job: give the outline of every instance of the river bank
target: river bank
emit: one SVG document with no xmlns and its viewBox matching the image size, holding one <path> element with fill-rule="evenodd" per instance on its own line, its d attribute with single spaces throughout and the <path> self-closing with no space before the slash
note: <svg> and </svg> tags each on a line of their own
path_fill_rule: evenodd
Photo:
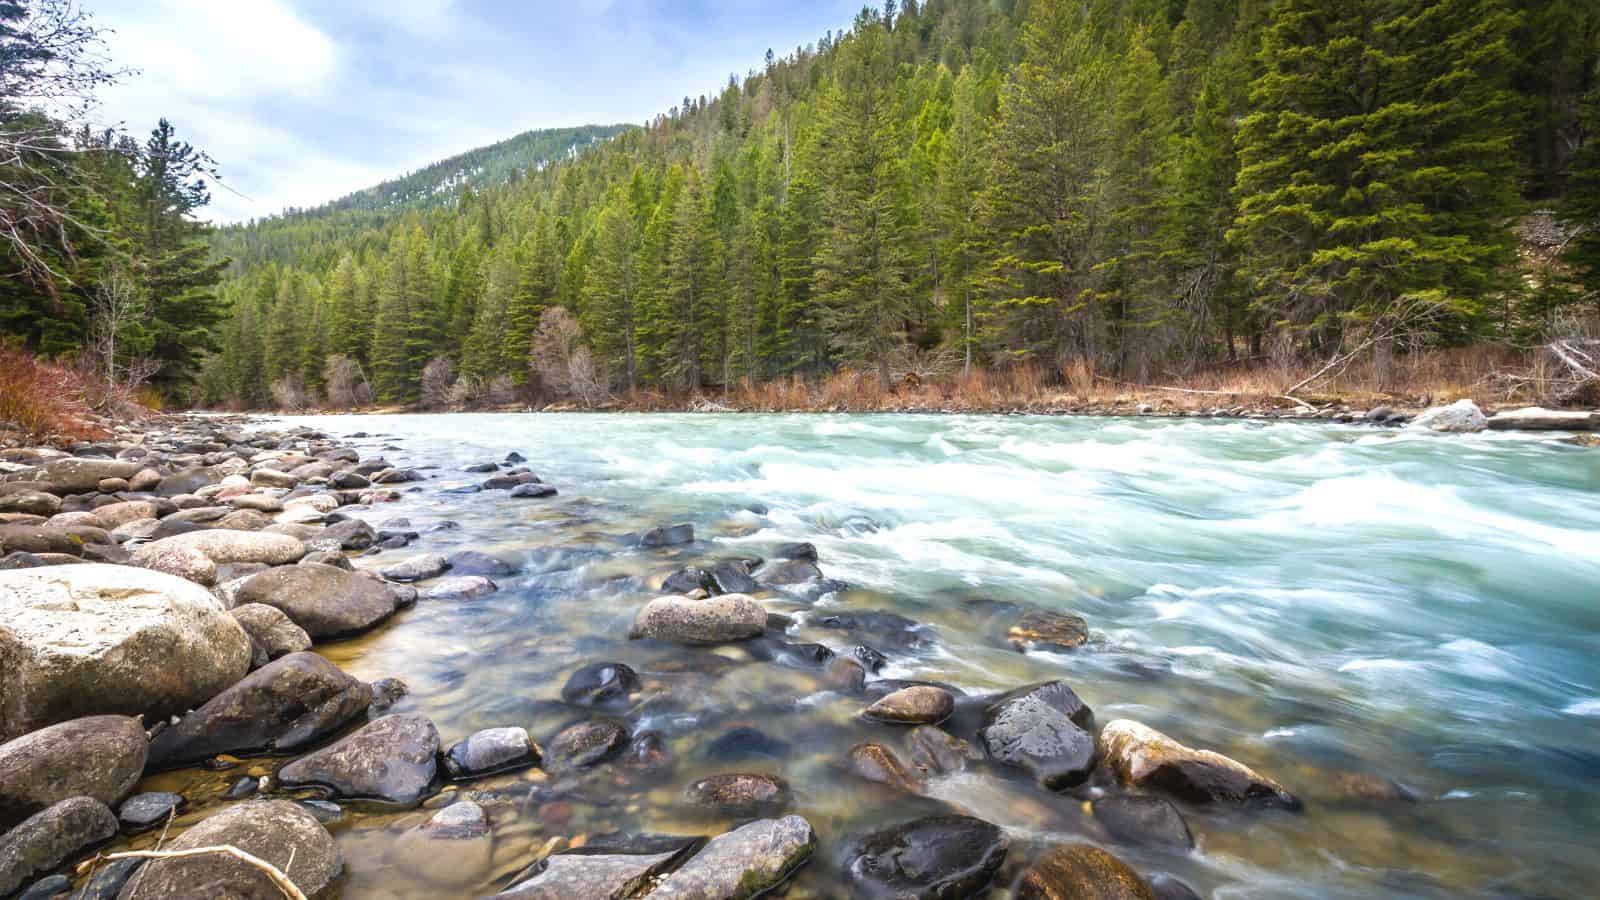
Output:
<svg viewBox="0 0 1600 900">
<path fill-rule="evenodd" d="M 1052 492 L 983 476 L 978 456 L 1063 453 L 1080 473 L 1178 487 L 1148 468 L 1160 462 L 1202 477 L 1203 446 L 1145 447 L 1147 436 L 1234 440 L 1245 423 L 1132 421 L 1108 425 L 968 417 L 925 428 L 918 418 L 658 416 L 398 416 L 253 426 L 231 419 L 178 420 L 52 461 L 3 487 L 35 541 L 46 573 L 99 570 L 49 553 L 107 560 L 125 589 L 137 563 L 171 573 L 162 594 L 202 606 L 252 633 L 250 672 L 180 716 L 149 742 L 132 814 L 183 797 L 165 846 L 266 833 L 326 871 L 337 856 L 339 896 L 475 896 L 541 877 L 571 897 L 620 871 L 659 880 L 651 895 L 678 896 L 715 869 L 786 882 L 793 898 L 933 890 L 885 861 L 926 850 L 941 862 L 920 875 L 982 897 L 989 884 L 1031 897 L 1074 886 L 1124 885 L 1128 896 L 1182 896 L 1172 874 L 1207 894 L 1221 886 L 1324 896 L 1361 895 L 1365 883 L 1306 879 L 1304 853 L 1326 853 L 1401 870 L 1423 847 L 1409 836 L 1387 851 L 1369 841 L 1379 824 L 1432 819 L 1471 801 L 1443 801 L 1451 785 L 1421 781 L 1397 745 L 1380 754 L 1244 738 L 1293 723 L 1345 732 L 1354 724 L 1275 675 L 1272 692 L 1244 681 L 1211 694 L 1166 617 L 1141 627 L 1124 619 L 1121 564 L 1055 563 L 1085 586 L 1036 570 L 1040 591 L 1015 584 L 986 544 L 1028 541 L 1098 527 L 1069 513 L 1038 517 Z M 971 513 L 921 516 L 903 473 L 922 471 L 931 494 L 959 487 L 1011 510 L 995 524 L 1031 525 L 1002 540 Z M 64 762 L 38 748 L 132 744 L 54 725 L 22 738 L 30 773 Z M 954 594 L 917 534 L 948 518 L 959 568 L 985 587 Z M 1414 866 L 1443 892 L 1501 879 L 1430 844 L 1435 861 Z M 1425 435 L 1344 429 L 1375 461 L 1397 452 L 1456 455 Z M 1269 428 L 1287 465 L 1323 454 L 1321 431 Z M 1541 444 L 1469 436 L 1472 456 L 1547 458 Z M 1277 556 L 1236 535 L 1229 568 L 1241 573 L 1277 569 Z M 154 846 L 162 832 L 127 823 L 114 848 Z M 1124 525 L 1088 540 L 1137 549 L 1149 539 Z M 375 760 L 406 777 L 359 782 Z M 731 427 L 723 450 L 702 446 L 706 435 Z M 265 724 L 240 737 L 236 709 Z M 1547 575 L 1572 584 L 1573 572 L 1544 561 Z M 1472 537 L 1474 555 L 1494 555 L 1493 541 Z M 694 896 L 744 896 L 727 884 Z M 259 793 L 296 808 L 238 800 Z M 1170 762 L 1141 771 L 1134 756 Z M 955 842 L 971 857 L 932 850 Z M 152 882 L 175 891 L 189 876 Z M 781 849 L 755 860 L 750 845 Z M 545 870 L 522 871 L 552 852 Z"/>
</svg>

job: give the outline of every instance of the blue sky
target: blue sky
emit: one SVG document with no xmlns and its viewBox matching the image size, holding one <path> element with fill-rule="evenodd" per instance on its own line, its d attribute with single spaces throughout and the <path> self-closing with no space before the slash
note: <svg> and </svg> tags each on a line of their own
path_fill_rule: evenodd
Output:
<svg viewBox="0 0 1600 900">
<path fill-rule="evenodd" d="M 165 114 L 182 136 L 211 153 L 221 165 L 225 182 L 243 196 L 216 189 L 210 217 L 231 221 L 319 203 L 458 152 L 534 128 L 592 123 L 641 122 L 690 96 L 719 90 L 729 75 L 760 67 L 768 46 L 780 55 L 849 24 L 861 0 L 811 0 L 792 3 L 730 0 L 525 2 L 498 0 L 82 0 L 108 33 L 108 55 L 139 72 L 101 93 L 100 119 L 142 135 Z"/>
</svg>

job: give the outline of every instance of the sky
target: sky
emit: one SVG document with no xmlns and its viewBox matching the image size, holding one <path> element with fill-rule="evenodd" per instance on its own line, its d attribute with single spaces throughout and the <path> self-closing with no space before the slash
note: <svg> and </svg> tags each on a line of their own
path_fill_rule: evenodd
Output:
<svg viewBox="0 0 1600 900">
<path fill-rule="evenodd" d="M 142 137 L 165 115 L 181 137 L 209 153 L 219 164 L 225 187 L 216 187 L 206 217 L 227 223 L 315 205 L 449 156 L 535 128 L 645 121 L 691 95 L 710 94 L 723 88 L 730 74 L 759 69 L 770 46 L 780 57 L 850 23 L 862 0 L 665 0 L 190 0 L 81 0 L 106 33 L 106 51 L 116 65 L 137 70 L 101 93 L 97 118 Z"/>
</svg>

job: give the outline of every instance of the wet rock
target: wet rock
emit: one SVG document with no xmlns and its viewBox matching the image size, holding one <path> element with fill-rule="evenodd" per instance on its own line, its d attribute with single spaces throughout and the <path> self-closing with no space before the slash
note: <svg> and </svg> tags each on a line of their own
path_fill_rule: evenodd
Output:
<svg viewBox="0 0 1600 900">
<path fill-rule="evenodd" d="M 337 551 L 313 551 L 299 561 L 298 565 L 327 565 L 353 572 L 355 569 L 349 558 Z"/>
<path fill-rule="evenodd" d="M 773 552 L 775 559 L 808 561 L 815 563 L 818 559 L 818 554 L 814 545 L 808 542 L 796 542 L 779 545 Z"/>
<path fill-rule="evenodd" d="M 671 772 L 673 765 L 672 755 L 661 733 L 653 731 L 645 731 L 634 736 L 622 757 L 622 764 L 636 771 L 649 776 L 665 776 Z"/>
<path fill-rule="evenodd" d="M 330 789 L 336 797 L 374 799 L 403 804 L 415 804 L 430 792 L 437 772 L 438 734 L 432 722 L 425 717 L 413 714 L 399 714 L 378 719 L 337 743 L 295 761 L 279 771 L 278 782 L 289 788 L 318 786 Z"/>
<path fill-rule="evenodd" d="M 760 590 L 760 584 L 750 576 L 746 563 L 739 561 L 724 561 L 716 564 L 709 573 L 712 593 L 729 594 L 748 594 Z"/>
<path fill-rule="evenodd" d="M 1124 785 L 1167 793 L 1186 802 L 1201 804 L 1213 802 L 1234 805 L 1264 805 L 1299 810 L 1301 802 L 1284 787 L 1238 762 L 1213 751 L 1192 749 L 1149 727 L 1124 718 L 1108 723 L 1100 733 L 1107 763 Z"/>
<path fill-rule="evenodd" d="M 203 467 L 188 469 L 163 477 L 155 491 L 161 496 L 169 498 L 185 495 L 191 495 L 196 491 L 221 480 L 222 473 Z"/>
<path fill-rule="evenodd" d="M 796 585 L 822 578 L 822 572 L 814 562 L 803 559 L 787 559 L 773 562 L 763 566 L 754 576 L 762 584 L 776 586 L 785 586 Z"/>
<path fill-rule="evenodd" d="M 386 619 L 396 610 L 396 596 L 384 583 L 333 566 L 307 564 L 275 568 L 251 576 L 238 587 L 234 600 L 240 604 L 260 603 L 278 609 L 314 639 L 334 638 L 361 632 Z"/>
<path fill-rule="evenodd" d="M 316 800 L 301 800 L 296 803 L 320 822 L 326 824 L 338 821 L 343 818 L 344 810 L 337 804 L 330 801 Z"/>
<path fill-rule="evenodd" d="M 72 900 L 116 900 L 120 892 L 144 861 L 139 859 L 122 859 L 99 865 L 85 884 L 72 896 Z"/>
<path fill-rule="evenodd" d="M 256 793 L 260 787 L 260 779 L 254 777 L 246 776 L 238 779 L 231 784 L 225 794 L 226 798 L 230 800 L 239 800 L 244 799 Z"/>
<path fill-rule="evenodd" d="M 1111 836 L 1122 842 L 1188 850 L 1194 846 L 1194 839 L 1180 811 L 1169 801 L 1161 797 L 1142 795 L 1114 794 L 1097 798 L 1092 804 L 1093 814 Z"/>
<path fill-rule="evenodd" d="M 504 460 L 505 463 L 514 465 L 527 462 L 527 458 L 518 452 L 513 451 L 508 453 Z"/>
<path fill-rule="evenodd" d="M 510 490 L 509 497 L 523 499 L 541 499 L 555 496 L 559 493 L 555 487 L 544 484 L 529 483 L 516 486 Z"/>
<path fill-rule="evenodd" d="M 370 685 L 372 699 L 369 712 L 374 716 L 390 709 L 402 699 L 409 694 L 409 687 L 399 679 L 390 677 L 377 680 Z"/>
<path fill-rule="evenodd" d="M 339 471 L 329 476 L 329 486 L 336 490 L 360 490 L 370 487 L 371 483 L 367 477 L 355 471 Z"/>
<path fill-rule="evenodd" d="M 123 716 L 93 716 L 55 724 L 0 744 L 0 832 L 60 801 L 84 795 L 112 807 L 132 791 L 144 769 L 147 753 L 147 738 L 138 720 Z"/>
<path fill-rule="evenodd" d="M 74 797 L 56 803 L 30 817 L 0 836 L 0 896 L 9 895 L 40 875 L 57 868 L 82 851 L 112 838 L 117 832 L 117 819 L 106 805 L 90 797 Z"/>
<path fill-rule="evenodd" d="M 271 661 L 292 653 L 308 650 L 313 646 L 310 636 L 277 608 L 259 603 L 250 603 L 233 608 L 230 613 L 249 635 L 253 647 L 252 668 L 259 668 Z"/>
<path fill-rule="evenodd" d="M 1056 681 L 1023 688 L 1001 697 L 987 708 L 979 737 L 990 757 L 1001 763 L 1017 766 L 1029 772 L 1040 785 L 1048 789 L 1059 789 L 1080 784 L 1088 777 L 1096 762 L 1096 741 L 1084 728 L 1092 723 L 1092 713 L 1066 684 Z"/>
<path fill-rule="evenodd" d="M 941 688 L 928 685 L 916 685 L 895 691 L 880 699 L 863 711 L 862 716 L 868 719 L 888 724 L 904 724 L 909 725 L 936 724 L 945 720 L 954 710 L 954 698 L 949 692 Z"/>
<path fill-rule="evenodd" d="M 625 725 L 611 719 L 596 719 L 577 723 L 565 729 L 552 739 L 544 756 L 545 768 L 552 773 L 563 773 L 597 765 L 620 751 L 628 743 L 629 733 Z"/>
<path fill-rule="evenodd" d="M 180 794 L 169 792 L 146 792 L 129 797 L 118 810 L 118 817 L 122 826 L 131 831 L 140 831 L 151 828 L 164 822 L 186 803 Z"/>
<path fill-rule="evenodd" d="M 448 556 L 449 571 L 457 575 L 472 575 L 490 577 L 502 577 L 515 575 L 520 570 L 514 564 L 486 553 L 468 550 L 455 553 Z"/>
<path fill-rule="evenodd" d="M 442 578 L 419 591 L 420 598 L 432 600 L 468 600 L 498 592 L 498 585 L 487 577 L 472 575 L 462 575 Z"/>
<path fill-rule="evenodd" d="M 715 761 L 728 762 L 756 759 L 782 760 L 789 758 L 793 748 L 789 742 L 774 738 L 753 727 L 743 726 L 729 730 L 710 742 L 706 751 L 707 757 Z"/>
<path fill-rule="evenodd" d="M 1365 773 L 1346 772 L 1342 773 L 1329 773 L 1325 775 L 1316 792 L 1319 799 L 1326 799 L 1331 802 L 1393 804 L 1415 803 L 1420 799 L 1417 793 L 1409 788 L 1383 776 Z"/>
<path fill-rule="evenodd" d="M 843 693 L 858 693 L 864 688 L 866 677 L 866 671 L 862 664 L 851 658 L 845 657 L 836 657 L 827 664 L 823 672 L 823 682 L 829 689 Z"/>
<path fill-rule="evenodd" d="M 944 775 L 964 771 L 970 763 L 980 760 L 982 755 L 967 742 L 931 725 L 924 725 L 912 729 L 906 734 L 904 742 L 907 760 L 913 768 L 924 776 Z"/>
<path fill-rule="evenodd" d="M 249 668 L 251 646 L 247 634 L 210 593 L 197 585 L 171 576 L 125 566 L 81 564 L 0 573 L 0 679 L 0 741 L 58 722 L 101 713 L 168 715 L 193 707 L 240 679 Z"/>
<path fill-rule="evenodd" d="M 253 470 L 250 475 L 250 482 L 254 485 L 279 488 L 292 488 L 298 485 L 299 479 L 290 473 L 267 468 Z"/>
<path fill-rule="evenodd" d="M 547 858 L 525 878 L 495 897 L 505 900 L 621 900 L 635 896 L 650 879 L 664 871 L 680 853 L 674 852 L 650 854 L 598 854 L 576 853 L 560 854 Z"/>
<path fill-rule="evenodd" d="M 661 586 L 664 591 L 674 594 L 685 595 L 704 590 L 708 592 L 712 586 L 710 574 L 704 569 L 691 566 L 678 570 L 667 577 Z"/>
<path fill-rule="evenodd" d="M 445 753 L 444 761 L 447 777 L 458 780 L 480 777 L 514 769 L 539 765 L 541 758 L 540 750 L 524 729 L 519 727 L 501 727 L 481 730 L 454 744 Z"/>
<path fill-rule="evenodd" d="M 562 688 L 561 694 L 563 702 L 583 706 L 605 706 L 625 704 L 631 695 L 639 690 L 640 682 L 636 672 L 624 663 L 608 663 L 587 664 L 573 673 Z"/>
<path fill-rule="evenodd" d="M 393 857 L 401 870 L 426 882 L 447 886 L 463 886 L 480 882 L 487 873 L 492 860 L 493 844 L 490 822 L 482 807 L 469 800 L 460 800 L 446 807 L 424 823 L 400 836 Z"/>
<path fill-rule="evenodd" d="M 530 472 L 520 471 L 495 476 L 485 480 L 482 485 L 483 490 L 511 490 L 520 486 L 541 484 L 539 478 Z"/>
<path fill-rule="evenodd" d="M 1488 420 L 1479 407 L 1470 399 L 1463 399 L 1449 405 L 1430 408 L 1413 419 L 1406 427 L 1413 430 L 1427 430 L 1449 433 L 1472 433 L 1485 430 L 1488 426 Z"/>
<path fill-rule="evenodd" d="M 103 479 L 113 478 L 128 479 L 138 473 L 140 467 L 137 463 L 115 460 L 76 458 L 63 458 L 50 461 L 43 466 L 42 481 L 50 483 L 53 493 L 62 495 L 85 493 L 98 490 L 99 484 Z"/>
<path fill-rule="evenodd" d="M 328 526 L 319 534 L 306 543 L 313 548 L 336 551 L 343 550 L 357 551 L 371 547 L 377 541 L 377 533 L 367 522 L 357 519 L 348 519 Z"/>
<path fill-rule="evenodd" d="M 1146 881 L 1118 858 L 1092 845 L 1074 844 L 1055 848 L 1031 866 L 1018 883 L 1016 894 L 1018 900 L 1156 900 Z"/>
<path fill-rule="evenodd" d="M 388 485 L 410 483 L 424 480 L 424 476 L 416 469 L 392 468 L 377 472 L 371 476 L 372 483 L 376 485 Z"/>
<path fill-rule="evenodd" d="M 876 743 L 860 743 L 849 749 L 846 758 L 846 768 L 853 774 L 865 780 L 883 784 L 913 793 L 919 793 L 922 788 L 921 781 L 890 748 Z"/>
<path fill-rule="evenodd" d="M 1161 873 L 1149 877 L 1148 882 L 1155 900 L 1202 900 L 1199 894 L 1182 881 L 1168 874 Z"/>
<path fill-rule="evenodd" d="M 920 819 L 876 832 L 860 840 L 851 850 L 846 870 L 859 896 L 899 900 L 938 900 L 978 896 L 993 878 L 1008 851 L 1008 841 L 1001 830 L 988 822 L 965 816 L 944 815 Z"/>
<path fill-rule="evenodd" d="M 159 768 L 198 761 L 217 754 L 265 750 L 279 752 L 293 752 L 333 733 L 362 714 L 372 700 L 371 689 L 324 658 L 311 652 L 296 652 L 283 657 L 260 668 L 157 735 L 150 747 L 150 766 Z"/>
<path fill-rule="evenodd" d="M 19 551 L 0 556 L 0 571 L 8 571 L 43 567 L 56 564 L 52 559 L 47 556 Z"/>
<path fill-rule="evenodd" d="M 760 603 L 747 595 L 727 594 L 696 601 L 684 596 L 665 596 L 649 601 L 638 613 L 629 635 L 630 639 L 652 639 L 694 644 L 709 644 L 743 640 L 759 636 L 766 627 L 766 611 Z"/>
<path fill-rule="evenodd" d="M 1032 649 L 1052 651 L 1070 650 L 1084 644 L 1088 637 L 1087 623 L 1081 617 L 1045 610 L 1034 610 L 1023 615 L 1008 631 L 1007 637 L 1012 646 L 1021 653 Z"/>
<path fill-rule="evenodd" d="M 690 544 L 694 541 L 694 530 L 692 524 L 685 523 L 666 526 L 658 526 L 648 530 L 640 538 L 641 546 L 648 548 L 657 548 Z"/>
<path fill-rule="evenodd" d="M 887 657 L 879 651 L 867 645 L 857 645 L 851 648 L 851 657 L 860 663 L 865 670 L 872 673 L 876 673 L 882 670 L 887 663 Z"/>
<path fill-rule="evenodd" d="M 411 582 L 425 580 L 439 576 L 450 568 L 450 563 L 444 556 L 437 554 L 423 554 L 383 568 L 379 571 L 385 579 L 401 582 Z"/>
<path fill-rule="evenodd" d="M 798 815 L 781 818 L 759 820 L 712 839 L 702 850 L 664 880 L 649 896 L 654 900 L 742 900 L 763 894 L 784 881 L 812 855 L 818 841 L 809 823 Z"/>
<path fill-rule="evenodd" d="M 52 900 L 59 897 L 65 897 L 71 889 L 71 880 L 64 875 L 57 874 L 37 881 L 17 896 L 17 900 Z"/>
<path fill-rule="evenodd" d="M 684 798 L 689 805 L 704 812 L 726 817 L 739 817 L 775 814 L 786 808 L 793 799 L 787 783 L 773 775 L 736 773 L 715 775 L 693 782 L 685 789 Z"/>
<path fill-rule="evenodd" d="M 309 898 L 323 893 L 343 869 L 343 859 L 331 835 L 317 819 L 294 802 L 282 800 L 260 800 L 233 805 L 205 819 L 167 845 L 167 849 L 182 850 L 224 845 L 235 847 L 276 866 Z M 122 892 L 119 900 L 282 900 L 282 891 L 260 870 L 228 855 L 208 854 L 203 856 L 150 860 Z"/>
<path fill-rule="evenodd" d="M 480 474 L 495 472 L 499 470 L 499 464 L 492 462 L 473 464 L 463 467 L 462 471 L 467 473 Z"/>
</svg>

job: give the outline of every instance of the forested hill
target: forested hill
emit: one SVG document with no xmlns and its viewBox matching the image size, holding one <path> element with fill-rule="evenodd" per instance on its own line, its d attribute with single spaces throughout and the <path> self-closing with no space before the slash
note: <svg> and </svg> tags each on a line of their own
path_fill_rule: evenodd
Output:
<svg viewBox="0 0 1600 900">
<path fill-rule="evenodd" d="M 1384 350 L 1486 341 L 1529 342 L 1598 314 L 1600 222 L 1600 9 L 1585 0 L 974 0 L 891 1 L 883 11 L 864 10 L 849 29 L 783 55 L 768 51 L 764 66 L 587 151 L 514 180 L 463 191 L 443 205 L 404 205 L 377 218 L 350 218 L 356 210 L 288 217 L 225 235 L 218 245 L 242 261 L 224 292 L 234 311 L 201 384 L 212 403 L 347 402 L 369 383 L 381 401 L 482 402 L 557 393 L 690 392 L 851 366 L 889 384 L 906 372 L 1026 364 L 1143 379 L 1245 356 L 1319 361 L 1344 348 Z M 1519 266 L 1513 227 L 1533 207 L 1556 208 L 1571 236 L 1560 264 L 1530 279 Z"/>
<path fill-rule="evenodd" d="M 380 227 L 390 218 L 408 209 L 455 204 L 463 190 L 477 190 L 508 184 L 559 161 L 575 158 L 578 153 L 627 129 L 625 125 L 589 125 L 577 127 L 532 130 L 503 141 L 455 155 L 398 178 L 387 180 L 312 209 L 286 209 L 282 214 L 249 223 L 217 229 L 212 238 L 219 255 L 228 256 L 243 267 L 262 262 L 305 262 L 304 238 L 308 223 L 320 223 L 318 242 Z"/>
</svg>

